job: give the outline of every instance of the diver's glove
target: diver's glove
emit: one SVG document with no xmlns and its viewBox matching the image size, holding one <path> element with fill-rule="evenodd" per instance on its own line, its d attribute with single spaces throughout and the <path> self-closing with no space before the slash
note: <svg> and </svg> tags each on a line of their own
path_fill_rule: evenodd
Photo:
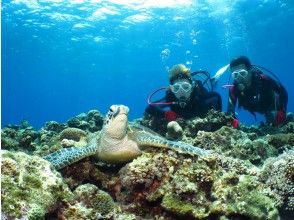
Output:
<svg viewBox="0 0 294 220">
<path fill-rule="evenodd" d="M 164 113 L 165 117 L 165 118 L 168 122 L 173 121 L 174 121 L 178 118 L 178 114 L 173 111 L 169 110 Z"/>
<path fill-rule="evenodd" d="M 276 114 L 275 120 L 275 124 L 276 126 L 280 125 L 284 123 L 286 119 L 286 114 L 284 110 L 279 110 Z"/>
<path fill-rule="evenodd" d="M 235 117 L 232 123 L 232 127 L 234 128 L 238 128 L 239 124 L 239 120 L 236 118 Z"/>
</svg>

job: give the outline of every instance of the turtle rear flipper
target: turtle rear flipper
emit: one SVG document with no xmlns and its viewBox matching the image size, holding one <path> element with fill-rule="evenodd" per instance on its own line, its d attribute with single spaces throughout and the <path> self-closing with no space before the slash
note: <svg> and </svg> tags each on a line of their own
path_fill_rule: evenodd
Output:
<svg viewBox="0 0 294 220">
<path fill-rule="evenodd" d="M 137 142 L 139 146 L 149 146 L 162 148 L 166 148 L 174 150 L 178 152 L 192 155 L 205 156 L 211 154 L 211 151 L 199 148 L 189 144 L 183 142 L 177 141 L 171 141 L 159 136 L 155 136 L 147 133 L 145 132 L 138 132 L 136 138 Z"/>
<path fill-rule="evenodd" d="M 48 161 L 58 170 L 63 168 L 86 157 L 89 156 L 90 156 L 96 153 L 96 146 L 90 146 L 86 147 L 76 147 L 64 148 L 48 155 L 42 158 Z"/>
</svg>

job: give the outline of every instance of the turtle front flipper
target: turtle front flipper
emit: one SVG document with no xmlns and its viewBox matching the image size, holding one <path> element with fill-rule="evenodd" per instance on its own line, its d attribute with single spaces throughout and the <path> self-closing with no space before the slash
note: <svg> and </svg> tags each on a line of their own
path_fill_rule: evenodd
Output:
<svg viewBox="0 0 294 220">
<path fill-rule="evenodd" d="M 96 146 L 92 145 L 93 146 L 83 147 L 76 147 L 64 148 L 48 155 L 42 158 L 48 161 L 58 170 L 63 168 L 86 157 L 95 154 L 97 150 Z"/>
<path fill-rule="evenodd" d="M 211 154 L 211 151 L 199 148 L 189 144 L 183 142 L 177 141 L 171 141 L 166 139 L 162 137 L 153 135 L 146 132 L 139 132 L 136 137 L 138 145 L 141 146 L 150 146 L 155 147 L 166 148 L 174 150 L 181 153 L 184 153 L 192 155 L 205 156 Z"/>
</svg>

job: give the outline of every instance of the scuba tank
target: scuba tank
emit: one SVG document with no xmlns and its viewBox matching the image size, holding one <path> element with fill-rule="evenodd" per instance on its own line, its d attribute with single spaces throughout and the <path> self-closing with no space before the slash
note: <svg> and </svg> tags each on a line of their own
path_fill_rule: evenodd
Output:
<svg viewBox="0 0 294 220">
<path fill-rule="evenodd" d="M 214 87 L 213 86 L 213 80 L 210 76 L 209 72 L 204 70 L 197 70 L 199 71 L 192 72 L 191 75 L 193 81 L 195 82 L 196 80 L 201 81 L 203 87 L 204 87 L 210 92 L 212 92 Z"/>
<path fill-rule="evenodd" d="M 279 85 L 281 85 L 280 79 L 278 78 L 276 74 L 275 74 L 271 71 L 264 67 L 257 65 L 252 65 L 252 67 L 256 68 L 262 72 L 263 74 L 264 72 L 269 73 L 264 75 L 268 75 L 272 76 L 273 79 L 277 82 L 278 82 Z"/>
</svg>

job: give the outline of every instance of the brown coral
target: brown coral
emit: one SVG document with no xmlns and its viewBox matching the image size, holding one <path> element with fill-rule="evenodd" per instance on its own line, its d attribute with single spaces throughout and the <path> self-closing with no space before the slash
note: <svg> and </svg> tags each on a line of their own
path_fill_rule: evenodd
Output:
<svg viewBox="0 0 294 220">
<path fill-rule="evenodd" d="M 60 139 L 62 142 L 64 144 L 62 145 L 67 147 L 72 146 L 77 146 L 75 147 L 83 146 L 87 145 L 87 133 L 84 131 L 78 128 L 65 128 L 60 134 Z"/>
<path fill-rule="evenodd" d="M 81 185 L 75 189 L 74 194 L 74 199 L 59 210 L 58 217 L 60 219 L 72 220 L 81 219 L 89 220 L 104 219 L 110 219 L 114 215 L 116 207 L 114 202 L 110 195 L 103 191 L 98 189 L 95 185 L 89 184 L 84 184 L 86 185 Z"/>
</svg>

